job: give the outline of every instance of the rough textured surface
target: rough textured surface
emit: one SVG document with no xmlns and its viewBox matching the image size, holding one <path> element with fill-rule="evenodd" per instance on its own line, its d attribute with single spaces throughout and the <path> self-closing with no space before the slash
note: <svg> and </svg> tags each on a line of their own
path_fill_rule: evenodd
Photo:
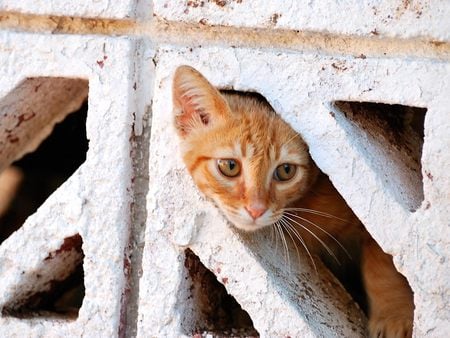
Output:
<svg viewBox="0 0 450 338">
<path fill-rule="evenodd" d="M 7 99 L 12 114 L 23 109 L 31 109 L 26 104 L 41 97 L 40 90 L 31 90 L 26 97 L 22 95 L 8 96 L 25 79 L 46 77 L 42 87 L 56 85 L 55 90 L 64 90 L 66 83 L 72 81 L 71 89 L 77 88 L 80 78 L 89 80 L 89 110 L 87 124 L 89 147 L 86 162 L 30 217 L 20 229 L 3 242 L 0 248 L 0 308 L 16 302 L 19 294 L 31 289 L 35 291 L 45 291 L 45 283 L 36 283 L 32 277 L 41 272 L 41 280 L 58 279 L 63 275 L 74 259 L 47 259 L 51 254 L 60 249 L 66 238 L 78 234 L 83 238 L 85 298 L 76 321 L 58 320 L 44 317 L 22 320 L 5 315 L 0 318 L 0 336 L 78 336 L 83 335 L 116 336 L 119 330 L 121 306 L 125 283 L 124 260 L 130 222 L 131 184 L 131 173 L 130 144 L 122 141 L 129 139 L 132 133 L 133 107 L 130 103 L 133 91 L 134 75 L 130 66 L 134 44 L 122 39 L 112 40 L 105 38 L 66 36 L 38 36 L 2 32 L 0 36 L 1 46 L 0 52 L 2 91 L 3 105 Z M 32 124 L 30 120 L 14 126 L 18 132 L 28 132 L 34 145 L 44 136 L 41 132 L 42 123 Z M 51 116 L 58 105 L 36 111 L 36 115 Z M 0 157 L 0 163 L 5 167 L 14 157 L 4 155 Z M 53 96 L 48 93 L 41 104 L 54 105 Z M 2 139 L 3 150 L 15 149 L 15 143 L 6 142 Z M 4 114 L 8 109 L 2 105 L 2 122 L 11 124 Z M 68 105 L 73 98 L 67 98 L 64 103 Z M 2 133 L 1 137 L 5 139 L 9 133 Z M 63 81 L 61 77 L 73 79 Z M 58 113 L 69 112 L 61 109 Z"/>
<path fill-rule="evenodd" d="M 370 0 L 362 1 L 358 0 L 344 1 L 302 1 L 290 0 L 286 1 L 266 0 L 249 1 L 243 0 L 178 0 L 174 1 L 160 0 L 154 0 L 154 12 L 157 16 L 167 20 L 200 23 L 206 25 L 218 25 L 297 30 L 316 31 L 327 33 L 381 37 L 397 37 L 406 38 L 419 37 L 441 41 L 448 41 L 450 37 L 450 23 L 448 19 L 450 12 L 449 4 L 444 0 L 432 1 L 412 1 L 408 0 L 384 2 Z"/>
<path fill-rule="evenodd" d="M 124 18 L 143 17 L 144 12 L 146 16 L 150 14 L 150 0 L 129 0 L 114 2 L 106 0 L 88 1 L 84 0 L 80 1 L 60 0 L 45 0 L 41 1 L 29 0 L 23 0 L 19 1 L 11 0 L 3 0 L 0 3 L 0 11 L 16 11 L 25 13 L 55 15 L 92 17 L 113 18 Z"/>
<path fill-rule="evenodd" d="M 280 247 L 272 243 L 269 232 L 247 237 L 232 230 L 217 209 L 198 193 L 179 158 L 177 140 L 171 126 L 171 78 L 177 65 L 188 64 L 200 70 L 214 84 L 222 88 L 258 92 L 267 98 L 278 113 L 303 135 L 317 164 L 331 180 L 383 249 L 394 256 L 396 267 L 407 277 L 415 296 L 414 337 L 446 337 L 450 331 L 449 205 L 450 129 L 450 35 L 450 5 L 444 1 L 398 1 L 382 3 L 378 1 L 249 1 L 245 0 L 141 1 L 23 1 L 5 0 L 0 3 L 0 10 L 24 12 L 0 14 L 0 18 L 0 104 L 0 169 L 38 145 L 55 124 L 83 101 L 89 83 L 89 107 L 87 123 L 89 146 L 86 162 L 9 238 L 0 245 L 0 308 L 19 303 L 25 290 L 44 291 L 49 280 L 63 276 L 80 257 L 71 253 L 50 262 L 45 258 L 61 249 L 65 239 L 80 234 L 83 244 L 86 294 L 77 319 L 41 317 L 18 320 L 4 313 L 0 317 L 0 336 L 16 337 L 33 336 L 190 336 L 201 318 L 191 291 L 192 281 L 185 266 L 185 249 L 190 248 L 249 314 L 257 331 L 264 337 L 362 336 L 366 321 L 332 276 L 319 267 L 319 278 L 305 259 L 292 256 L 290 270 Z M 359 121 L 335 101 L 376 102 L 426 108 L 422 156 L 408 153 L 418 143 L 406 135 L 407 148 L 386 136 L 381 126 L 364 119 Z M 36 282 L 40 271 L 44 282 Z M 12 32 L 25 30 L 41 34 Z"/>
<path fill-rule="evenodd" d="M 408 279 L 415 293 L 415 299 L 429 307 L 434 308 L 436 312 L 429 312 L 417 304 L 415 328 L 418 337 L 432 331 L 438 336 L 443 336 L 447 329 L 447 312 L 438 309 L 446 305 L 449 276 L 445 266 L 448 244 L 444 237 L 430 235 L 429 223 L 440 233 L 448 233 L 448 195 L 441 187 L 449 185 L 448 177 L 442 172 L 450 160 L 443 155 L 438 159 L 430 154 L 430 148 L 442 154 L 450 141 L 447 133 L 449 121 L 443 118 L 448 101 L 447 94 L 450 83 L 444 79 L 438 83 L 431 80 L 449 72 L 449 64 L 389 59 L 349 59 L 338 57 L 322 57 L 318 60 L 316 55 L 301 55 L 263 52 L 241 49 L 225 49 L 213 47 L 193 49 L 161 49 L 157 56 L 159 68 L 156 85 L 160 89 L 155 92 L 151 160 L 151 172 L 158 177 L 151 186 L 149 197 L 149 220 L 147 234 L 152 249 L 161 253 L 150 232 L 157 231 L 172 237 L 175 245 L 190 245 L 203 262 L 213 271 L 216 260 L 227 261 L 231 274 L 240 272 L 231 261 L 238 261 L 247 273 L 234 277 L 241 282 L 251 275 L 251 288 L 241 285 L 232 290 L 233 283 L 227 286 L 251 315 L 257 329 L 264 335 L 281 334 L 281 327 L 289 327 L 290 320 L 280 327 L 271 322 L 270 329 L 262 324 L 269 322 L 265 314 L 252 310 L 252 303 L 247 298 L 253 290 L 251 300 L 257 299 L 259 282 L 263 290 L 268 288 L 264 277 L 257 283 L 258 272 L 248 273 L 247 269 L 257 269 L 261 262 L 252 261 L 244 247 L 242 252 L 239 238 L 229 231 L 219 215 L 213 217 L 208 214 L 215 212 L 201 202 L 195 207 L 198 197 L 185 200 L 185 196 L 195 196 L 195 191 L 187 190 L 191 183 L 186 178 L 179 161 L 173 158 L 176 149 L 173 143 L 174 134 L 169 132 L 170 118 L 165 98 L 170 96 L 169 85 L 172 71 L 180 64 L 189 64 L 200 70 L 215 84 L 222 88 L 256 91 L 264 95 L 279 113 L 303 134 L 310 146 L 313 157 L 321 168 L 330 176 L 333 182 L 384 250 L 393 254 L 397 267 Z M 361 133 L 349 131 L 336 121 L 337 110 L 332 103 L 339 100 L 395 103 L 428 108 L 425 124 L 425 142 L 423 150 L 422 169 L 424 180 L 424 200 L 417 212 L 411 213 L 406 205 L 399 204 L 386 185 L 384 178 L 385 172 L 380 172 L 370 163 L 374 158 L 384 154 L 361 151 L 361 145 L 367 142 Z M 409 166 L 392 167 L 386 175 L 397 176 Z M 397 146 L 384 142 L 385 154 Z M 307 329 L 297 325 L 295 333 L 307 334 Z M 180 280 L 173 284 L 171 293 L 182 285 Z M 151 284 L 144 275 L 142 285 Z M 172 254 L 175 260 L 178 252 L 174 246 Z M 261 256 L 265 257 L 263 249 L 255 249 Z M 426 270 L 416 269 L 428 265 Z M 220 255 L 223 249 L 227 258 Z M 234 237 L 236 242 L 228 244 Z"/>
</svg>

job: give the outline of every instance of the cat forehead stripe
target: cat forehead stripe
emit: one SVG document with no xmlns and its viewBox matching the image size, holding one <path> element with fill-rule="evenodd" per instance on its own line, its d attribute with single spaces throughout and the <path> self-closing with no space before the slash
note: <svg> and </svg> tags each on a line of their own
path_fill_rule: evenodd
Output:
<svg viewBox="0 0 450 338">
<path fill-rule="evenodd" d="M 296 164 L 301 166 L 302 165 L 308 163 L 308 159 L 307 155 L 304 154 L 292 149 L 291 147 L 284 145 L 283 145 L 280 150 L 279 161 L 282 162 L 286 162 Z"/>
</svg>

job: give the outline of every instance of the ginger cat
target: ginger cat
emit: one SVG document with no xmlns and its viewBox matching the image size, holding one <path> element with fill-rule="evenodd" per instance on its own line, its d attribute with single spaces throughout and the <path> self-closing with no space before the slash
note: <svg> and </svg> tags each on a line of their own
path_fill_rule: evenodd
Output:
<svg viewBox="0 0 450 338">
<path fill-rule="evenodd" d="M 345 261 L 359 265 L 368 302 L 369 337 L 411 337 L 413 324 L 413 293 L 407 281 L 394 267 L 391 256 L 385 253 L 371 237 L 325 175 L 320 172 L 310 157 L 307 146 L 300 136 L 276 114 L 267 102 L 249 95 L 223 92 L 219 92 L 196 70 L 187 66 L 180 66 L 176 71 L 173 84 L 173 100 L 175 125 L 179 138 L 184 162 L 198 188 L 208 197 L 212 199 L 236 228 L 250 232 L 266 227 L 282 228 L 291 238 L 296 239 L 310 257 L 317 255 L 329 261 L 343 252 L 352 252 L 357 249 L 356 259 Z"/>
</svg>

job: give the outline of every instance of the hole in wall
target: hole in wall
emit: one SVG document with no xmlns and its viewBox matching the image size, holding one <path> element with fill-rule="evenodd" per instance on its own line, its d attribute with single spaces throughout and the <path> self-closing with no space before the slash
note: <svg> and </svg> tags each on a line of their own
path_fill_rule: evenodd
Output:
<svg viewBox="0 0 450 338">
<path fill-rule="evenodd" d="M 408 106 L 397 104 L 389 104 L 368 102 L 334 101 L 335 110 L 334 116 L 343 129 L 356 141 L 357 148 L 361 155 L 377 174 L 382 184 L 398 203 L 411 212 L 415 211 L 421 204 L 424 197 L 422 181 L 421 158 L 424 133 L 424 124 L 426 108 Z"/>
<path fill-rule="evenodd" d="M 323 228 L 323 224 L 328 224 L 330 228 L 337 228 L 333 233 L 337 233 L 338 240 L 340 244 L 347 247 L 356 246 L 343 265 L 347 265 L 347 261 L 351 260 L 352 265 L 358 265 L 354 272 L 357 276 L 355 277 L 361 282 L 357 285 L 353 285 L 345 280 L 348 275 L 348 269 L 333 269 L 329 267 L 336 264 L 330 256 L 330 254 L 325 254 L 322 260 L 335 274 L 347 288 L 347 289 L 359 303 L 363 309 L 367 311 L 367 306 L 364 293 L 361 296 L 362 286 L 359 258 L 351 257 L 355 254 L 359 257 L 361 250 L 361 238 L 365 238 L 363 234 L 361 237 L 355 236 L 349 239 L 345 237 L 345 233 L 351 233 L 353 228 L 357 228 L 355 232 L 366 234 L 366 232 L 360 230 L 361 224 L 357 219 L 338 192 L 337 192 L 323 173 L 322 176 L 329 182 L 324 186 L 332 188 L 324 189 L 324 193 L 320 195 L 326 196 L 331 189 L 333 189 L 332 200 L 324 201 L 311 205 L 303 206 L 312 210 L 317 210 L 316 205 L 321 204 L 324 209 L 318 210 L 321 213 L 327 213 L 321 215 L 317 213 L 309 213 L 310 217 L 305 214 L 301 214 L 291 215 L 290 219 L 291 225 L 295 222 L 299 229 L 303 227 L 308 228 L 311 232 L 315 232 L 315 236 L 322 237 L 322 241 L 327 243 L 328 246 L 334 247 L 334 253 L 341 253 L 343 257 L 339 257 L 337 266 L 346 258 L 343 250 L 332 240 L 335 240 L 331 234 L 327 236 L 326 231 L 322 231 L 317 228 Z M 336 285 L 337 292 L 327 291 L 322 287 L 308 283 L 311 279 L 307 278 L 309 273 L 307 270 L 301 277 L 307 277 L 297 282 L 296 275 L 291 278 L 282 271 L 278 276 L 277 271 L 278 266 L 282 266 L 286 262 L 282 257 L 282 249 L 277 257 L 267 259 L 265 256 L 260 259 L 261 265 L 269 272 L 269 276 L 277 279 L 290 291 L 285 293 L 286 297 L 296 303 L 301 310 L 302 315 L 308 320 L 323 323 L 332 323 L 334 318 L 330 311 L 325 315 L 326 310 L 333 308 L 321 305 L 327 302 L 328 298 L 336 296 L 335 300 L 343 301 L 335 307 L 341 306 L 339 314 L 344 318 L 339 318 L 341 323 L 347 319 L 352 330 L 362 332 L 364 331 L 363 325 L 354 322 L 365 323 L 361 320 L 363 316 L 359 317 L 360 312 L 355 311 L 346 317 L 349 312 L 340 305 L 345 304 L 354 304 L 347 301 L 346 295 L 337 283 L 327 285 Z M 421 148 L 420 139 L 423 134 L 423 119 L 425 112 L 424 110 L 417 111 L 413 109 L 411 113 L 408 109 L 405 109 L 404 116 L 399 120 L 395 115 L 386 120 L 381 119 L 385 115 L 375 114 L 376 118 L 372 124 L 379 124 L 378 128 L 382 130 L 387 130 L 388 126 L 393 126 L 394 131 L 390 130 L 387 134 L 382 134 L 386 139 L 391 141 L 393 149 L 403 149 L 403 142 L 409 150 L 408 155 L 420 165 L 420 150 Z M 251 238 L 248 243 L 248 245 L 259 259 L 264 253 L 260 244 L 253 244 Z M 324 245 L 316 238 L 304 238 L 308 242 L 311 250 L 315 247 L 321 248 Z M 286 234 L 284 243 L 280 243 L 280 247 L 287 246 L 285 241 L 290 242 L 290 237 L 296 237 L 291 228 L 291 235 Z M 338 200 L 345 213 L 336 213 L 332 208 L 337 205 L 336 200 Z M 243 96 L 252 96 L 262 103 L 267 104 L 267 102 L 259 95 L 248 93 Z M 410 132 L 417 137 L 417 143 L 412 142 L 411 138 L 404 136 Z M 346 231 L 340 231 L 342 228 L 342 221 L 352 229 Z M 313 195 L 319 195 L 318 189 L 322 189 L 314 185 Z M 419 191 L 418 195 L 412 194 L 413 198 L 418 196 L 419 205 L 421 196 Z M 411 202 L 408 198 L 412 195 L 406 194 L 405 202 Z M 309 234 L 305 230 L 305 237 L 315 237 Z M 290 249 L 290 254 L 295 257 L 296 252 Z M 406 127 L 403 121 L 407 120 L 411 122 Z M 273 250 L 268 249 L 265 253 L 273 254 Z M 321 282 L 326 281 L 326 277 L 320 276 Z M 298 290 L 306 292 L 306 296 L 301 294 Z M 340 275 L 335 270 L 339 270 L 344 273 Z M 244 237 L 255 237 L 252 234 Z M 372 153 L 373 157 L 380 155 L 375 152 L 376 156 Z M 297 289 L 298 284 L 303 287 Z M 319 292 L 315 293 L 318 289 L 324 292 Z M 253 243 L 259 242 L 257 240 L 253 240 Z M 303 256 L 308 256 L 305 251 Z M 312 221 L 304 221 L 305 218 Z M 348 241 L 355 243 L 346 243 Z M 355 224 L 349 225 L 350 222 Z M 270 260 L 269 264 L 265 263 Z M 331 206 L 331 210 L 327 209 Z M 226 93 L 231 93 L 227 90 Z M 341 106 L 342 110 L 345 107 Z M 239 199 L 239 196 L 234 199 Z M 418 171 L 420 174 L 420 167 Z M 339 298 L 342 294 L 343 297 Z M 344 113 L 340 113 L 344 116 Z M 313 281 L 318 279 L 312 279 Z"/>
<path fill-rule="evenodd" d="M 34 213 L 45 200 L 63 183 L 68 179 L 85 160 L 88 147 L 88 141 L 86 136 L 87 100 L 76 112 L 70 114 L 61 122 L 56 124 L 51 133 L 39 146 L 35 151 L 14 162 L 0 174 L 0 229 L 0 244 L 24 223 L 28 216 Z"/>
<path fill-rule="evenodd" d="M 259 337 L 258 333 L 255 329 L 249 315 L 230 294 L 228 294 L 224 285 L 219 282 L 214 274 L 203 265 L 198 257 L 189 248 L 185 252 L 185 264 L 191 283 L 189 298 L 193 301 L 195 309 L 196 323 L 194 323 L 194 332 L 189 332 L 197 336 L 205 336 L 208 334 L 219 337 Z M 226 284 L 226 278 L 221 281 Z"/>
<path fill-rule="evenodd" d="M 82 240 L 81 235 L 77 234 L 73 236 L 65 238 L 60 248 L 47 256 L 41 264 L 41 268 L 35 271 L 23 271 L 23 284 L 17 288 L 16 294 L 11 297 L 11 301 L 4 305 L 2 311 L 2 315 L 20 318 L 45 317 L 54 317 L 62 319 L 76 319 L 84 298 L 85 293 L 83 263 L 84 254 L 82 250 Z"/>
<path fill-rule="evenodd" d="M 4 241 L 25 222 L 60 185 L 66 181 L 85 160 L 88 147 L 86 132 L 88 81 L 80 79 L 39 77 L 26 79 L 0 100 L 0 243 Z M 9 296 L 9 300 L 2 307 L 2 315 L 24 318 L 39 316 L 57 317 L 67 319 L 76 318 L 84 296 L 82 239 L 78 234 L 64 239 L 61 248 L 50 254 L 35 271 L 23 271 L 20 282 Z"/>
</svg>

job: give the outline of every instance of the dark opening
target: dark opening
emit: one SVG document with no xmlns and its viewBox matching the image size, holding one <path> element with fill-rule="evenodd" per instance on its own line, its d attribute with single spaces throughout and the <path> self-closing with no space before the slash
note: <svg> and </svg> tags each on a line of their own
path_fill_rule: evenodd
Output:
<svg viewBox="0 0 450 338">
<path fill-rule="evenodd" d="M 20 228 L 27 218 L 36 211 L 43 202 L 63 183 L 68 179 L 85 160 L 88 147 L 88 141 L 86 135 L 86 122 L 88 106 L 86 101 L 77 112 L 69 114 L 61 123 L 56 124 L 53 131 L 49 137 L 43 141 L 36 151 L 27 155 L 15 162 L 0 175 L 9 175 L 14 178 L 5 181 L 18 186 L 15 190 L 14 195 L 5 197 L 10 201 L 9 208 L 0 215 L 0 243 L 10 236 L 13 232 Z"/>
<path fill-rule="evenodd" d="M 333 103 L 337 109 L 332 114 L 347 133 L 358 141 L 358 150 L 377 174 L 387 189 L 400 204 L 412 212 L 418 208 L 423 200 L 423 193 L 421 160 L 424 132 L 424 124 L 427 108 L 407 106 L 398 104 L 391 104 L 366 102 L 337 101 Z"/>
<path fill-rule="evenodd" d="M 7 304 L 3 307 L 2 314 L 20 318 L 28 318 L 40 316 L 51 317 L 55 317 L 67 319 L 74 319 L 78 317 L 78 312 L 82 304 L 85 293 L 83 263 L 82 238 L 78 234 L 71 237 L 65 238 L 63 245 L 57 250 L 49 254 L 42 263 L 44 265 L 51 264 L 51 268 L 43 267 L 42 271 L 23 272 L 24 276 L 27 281 L 27 286 L 18 290 L 18 294 Z"/>
<path fill-rule="evenodd" d="M 192 282 L 190 293 L 195 305 L 197 314 L 197 321 L 194 334 L 203 336 L 209 333 L 217 337 L 259 337 L 258 333 L 255 329 L 251 319 L 247 312 L 241 308 L 241 307 L 233 297 L 227 293 L 226 288 L 219 282 L 214 274 L 203 265 L 198 257 L 188 248 L 185 252 L 186 255 L 185 264 Z M 225 283 L 228 281 L 224 280 L 221 282 Z"/>
</svg>

